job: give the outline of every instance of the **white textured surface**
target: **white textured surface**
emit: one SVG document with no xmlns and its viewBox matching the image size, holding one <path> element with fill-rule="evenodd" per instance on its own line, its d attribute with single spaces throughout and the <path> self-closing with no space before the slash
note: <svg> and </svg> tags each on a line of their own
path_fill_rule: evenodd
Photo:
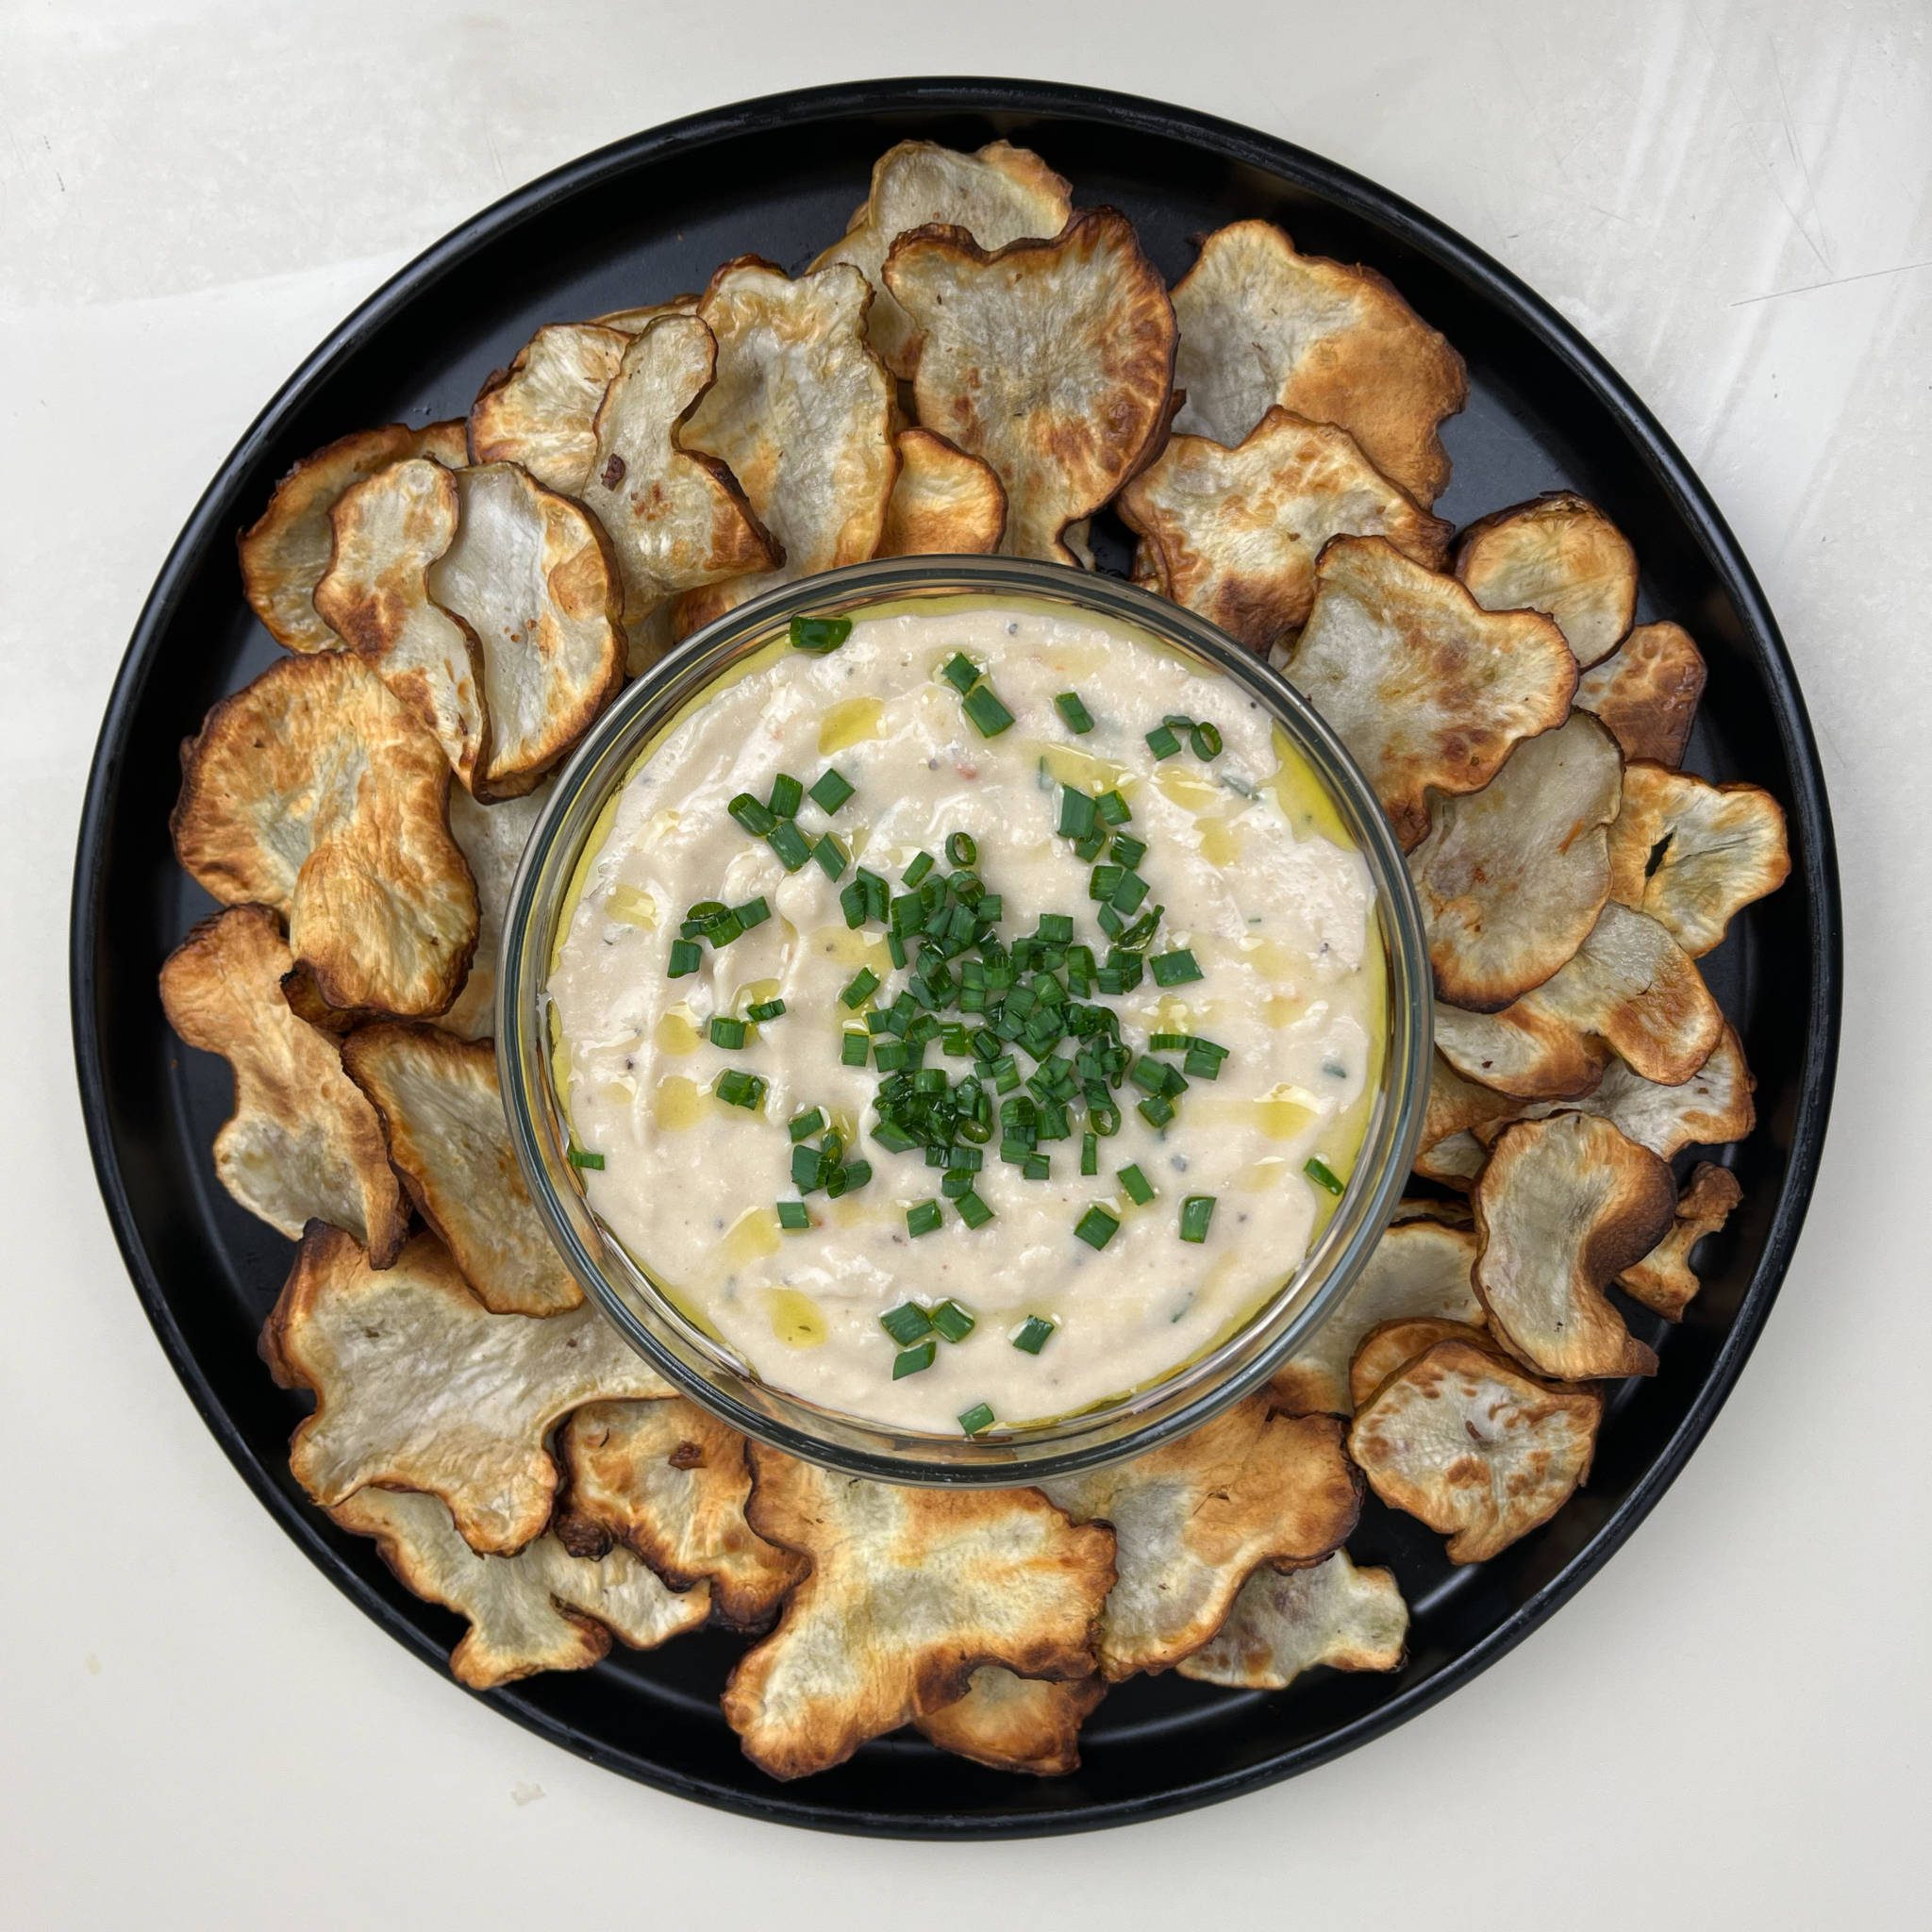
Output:
<svg viewBox="0 0 1932 1932">
<path fill-rule="evenodd" d="M 1178 1893 L 1194 1925 L 1376 1911 L 1448 1926 L 1920 1924 L 1932 1681 L 1919 1630 L 1932 1597 L 1922 1363 L 1932 1345 L 1932 1263 L 1921 1229 L 1932 1108 L 1924 1000 L 1932 895 L 1920 829 L 1932 804 L 1926 661 L 1932 415 L 1932 56 L 1924 1 L 1448 6 L 995 4 L 935 9 L 754 0 L 695 10 L 653 4 L 0 0 L 0 649 L 7 838 L 1 842 L 8 1324 L 0 1357 L 0 1466 L 10 1474 L 0 1611 L 0 1848 L 8 1922 L 24 1926 L 521 1925 L 588 1912 L 673 1924 L 746 1916 L 810 1928 L 872 1918 L 1005 1928 L 1139 1925 Z M 1821 739 L 1842 846 L 1849 992 L 1836 1123 L 1811 1222 L 1774 1321 L 1713 1435 L 1627 1550 L 1542 1633 L 1432 1714 L 1310 1777 L 1191 1818 L 1077 1840 L 946 1849 L 858 1843 L 752 1825 L 638 1790 L 541 1744 L 434 1679 L 321 1581 L 229 1473 L 142 1323 L 92 1187 L 69 1062 L 62 949 L 72 833 L 101 705 L 145 589 L 196 493 L 262 400 L 339 316 L 418 248 L 510 186 L 600 142 L 684 111 L 802 82 L 976 68 L 1085 80 L 1174 98 L 1299 140 L 1418 200 L 1524 275 L 1602 345 L 1690 455 L 1752 555 L 1790 640 Z"/>
</svg>

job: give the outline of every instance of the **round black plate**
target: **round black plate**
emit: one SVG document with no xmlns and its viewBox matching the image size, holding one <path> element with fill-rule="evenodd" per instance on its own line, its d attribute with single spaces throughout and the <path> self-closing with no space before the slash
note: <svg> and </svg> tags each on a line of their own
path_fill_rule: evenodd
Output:
<svg viewBox="0 0 1932 1932">
<path fill-rule="evenodd" d="M 1360 1559 L 1393 1562 L 1415 1611 L 1409 1661 L 1391 1676 L 1316 1673 L 1279 1695 L 1224 1693 L 1170 1676 L 1123 1686 L 1089 1724 L 1083 1771 L 1058 1782 L 994 1774 L 899 1738 L 866 1747 L 850 1765 L 795 1787 L 771 1783 L 743 1759 L 715 1704 L 737 1643 L 710 1634 L 490 1694 L 505 1714 L 581 1755 L 664 1790 L 769 1819 L 857 1832 L 958 1837 L 1035 1834 L 1116 1824 L 1204 1804 L 1316 1765 L 1414 1714 L 1495 1659 L 1564 1602 L 1636 1526 L 1701 1438 L 1742 1367 L 1784 1274 L 1815 1176 L 1834 1072 L 1840 999 L 1840 911 L 1827 804 L 1805 710 L 1772 615 L 1736 542 L 1686 462 L 1627 388 L 1552 309 L 1478 251 L 1397 198 L 1311 155 L 1234 125 L 1133 97 L 995 79 L 874 82 L 786 94 L 700 115 L 577 160 L 479 215 L 400 274 L 334 333 L 274 400 L 222 467 L 170 555 L 141 619 L 110 701 L 85 804 L 72 913 L 73 997 L 79 1079 L 101 1186 L 143 1307 L 192 1397 L 247 1483 L 315 1564 L 398 1640 L 441 1670 L 458 1621 L 404 1594 L 364 1541 L 341 1535 L 291 1485 L 284 1452 L 302 1406 L 271 1384 L 254 1340 L 291 1261 L 287 1244 L 236 1208 L 213 1180 L 207 1150 L 230 1101 L 225 1068 L 172 1040 L 154 991 L 160 960 L 209 903 L 174 866 L 164 822 L 177 785 L 176 749 L 214 700 L 258 673 L 275 653 L 241 598 L 232 541 L 291 461 L 353 427 L 456 416 L 538 325 L 700 288 L 718 261 L 756 251 L 796 272 L 846 223 L 880 150 L 909 135 L 968 147 L 1003 135 L 1038 150 L 1074 183 L 1078 203 L 1118 205 L 1171 277 L 1190 265 L 1196 236 L 1240 216 L 1277 218 L 1304 249 L 1381 268 L 1469 359 L 1471 404 L 1447 430 L 1455 480 L 1437 510 L 1457 522 L 1560 485 L 1587 493 L 1628 532 L 1644 565 L 1642 616 L 1676 617 L 1699 639 L 1711 676 L 1690 770 L 1768 786 L 1789 813 L 1794 874 L 1705 964 L 1758 1077 L 1759 1128 L 1735 1154 L 1745 1205 L 1706 1254 L 1705 1290 L 1663 1350 L 1660 1374 L 1620 1390 L 1588 1491 L 1494 1562 L 1457 1573 L 1421 1524 L 1371 1505 L 1351 1547 Z"/>
</svg>

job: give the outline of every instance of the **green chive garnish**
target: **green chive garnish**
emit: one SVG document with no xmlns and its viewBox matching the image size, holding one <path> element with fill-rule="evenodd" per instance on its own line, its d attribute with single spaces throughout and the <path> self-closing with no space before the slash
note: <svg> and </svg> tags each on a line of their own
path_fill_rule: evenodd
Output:
<svg viewBox="0 0 1932 1932">
<path fill-rule="evenodd" d="M 805 794 L 802 782 L 791 774 L 780 772 L 774 777 L 769 802 L 771 811 L 779 819 L 794 818 L 802 805 Z"/>
<path fill-rule="evenodd" d="M 921 850 L 908 865 L 903 875 L 904 882 L 908 889 L 917 888 L 934 869 L 935 861 L 930 854 Z"/>
<path fill-rule="evenodd" d="M 880 1324 L 891 1339 L 904 1346 L 908 1346 L 929 1334 L 932 1324 L 926 1311 L 916 1303 L 908 1301 L 887 1311 L 879 1317 Z"/>
<path fill-rule="evenodd" d="M 757 1024 L 763 1024 L 783 1016 L 787 1009 L 786 1001 L 780 997 L 754 1003 L 747 1008 L 747 1018 Z"/>
<path fill-rule="evenodd" d="M 1198 1244 L 1206 1241 L 1216 1205 L 1216 1197 L 1209 1195 L 1191 1195 L 1184 1199 L 1180 1214 L 1179 1238 L 1184 1241 Z"/>
<path fill-rule="evenodd" d="M 1344 1191 L 1344 1184 L 1320 1158 L 1312 1157 L 1305 1164 L 1304 1173 L 1318 1185 L 1333 1195 L 1340 1197 Z"/>
<path fill-rule="evenodd" d="M 1091 1130 L 1083 1133 L 1080 1170 L 1082 1176 L 1095 1176 L 1098 1171 L 1098 1136 Z"/>
<path fill-rule="evenodd" d="M 1118 1230 L 1121 1223 L 1111 1212 L 1097 1204 L 1089 1208 L 1074 1227 L 1075 1236 L 1096 1251 L 1103 1250 Z"/>
<path fill-rule="evenodd" d="M 1092 797 L 1071 787 L 1061 786 L 1057 830 L 1060 835 L 1078 839 L 1087 836 L 1095 828 L 1097 808 Z"/>
<path fill-rule="evenodd" d="M 1212 723 L 1202 722 L 1194 724 L 1190 733 L 1191 747 L 1197 758 L 1204 761 L 1208 761 L 1219 756 L 1224 747 L 1223 736 Z"/>
<path fill-rule="evenodd" d="M 961 1413 L 958 1419 L 965 1434 L 970 1437 L 976 1436 L 993 1425 L 996 1417 L 991 1407 L 982 1402 Z"/>
<path fill-rule="evenodd" d="M 1202 971 L 1191 949 L 1182 948 L 1168 953 L 1149 958 L 1148 967 L 1156 984 L 1164 988 L 1202 979 Z"/>
<path fill-rule="evenodd" d="M 1097 797 L 1096 804 L 1100 818 L 1109 825 L 1116 826 L 1128 821 L 1131 816 L 1131 810 L 1124 797 L 1118 791 L 1109 791 Z"/>
<path fill-rule="evenodd" d="M 961 654 L 957 653 L 941 668 L 941 675 L 963 696 L 978 682 L 980 675 L 979 669 Z"/>
<path fill-rule="evenodd" d="M 1020 1329 L 1010 1337 L 1012 1347 L 1037 1357 L 1056 1329 L 1056 1324 L 1043 1318 L 1029 1316 Z"/>
<path fill-rule="evenodd" d="M 719 1099 L 728 1105 L 754 1110 L 759 1106 L 768 1085 L 762 1077 L 732 1068 L 720 1074 L 714 1084 L 714 1090 Z"/>
<path fill-rule="evenodd" d="M 818 618 L 794 616 L 790 623 L 790 641 L 792 648 L 815 655 L 824 655 L 839 647 L 847 640 L 853 627 L 853 620 L 846 618 Z"/>
<path fill-rule="evenodd" d="M 1070 730 L 1079 736 L 1092 731 L 1093 721 L 1077 691 L 1067 691 L 1057 695 L 1054 701 L 1058 712 Z"/>
<path fill-rule="evenodd" d="M 864 1067 L 870 1057 L 870 1038 L 864 1030 L 845 1029 L 841 1034 L 841 1063 L 847 1067 Z"/>
<path fill-rule="evenodd" d="M 862 967 L 842 991 L 840 996 L 841 1003 L 851 1009 L 858 1009 L 880 985 L 879 975 L 871 967 Z"/>
<path fill-rule="evenodd" d="M 976 1229 L 994 1218 L 994 1211 L 976 1192 L 970 1189 L 955 1202 L 956 1210 L 968 1227 Z"/>
<path fill-rule="evenodd" d="M 990 738 L 999 735 L 1014 724 L 1014 716 L 998 698 L 990 686 L 982 683 L 968 692 L 963 702 L 963 710 L 983 737 Z"/>
<path fill-rule="evenodd" d="M 703 960 L 702 947 L 696 941 L 680 939 L 672 942 L 669 953 L 667 977 L 674 978 L 687 976 L 700 970 Z"/>
<path fill-rule="evenodd" d="M 942 1216 L 940 1205 L 937 1201 L 928 1199 L 909 1206 L 905 1212 L 908 1234 L 915 1239 L 939 1230 L 941 1224 Z"/>
<path fill-rule="evenodd" d="M 588 1151 L 573 1146 L 568 1150 L 567 1158 L 570 1165 L 580 1170 L 602 1171 L 606 1165 L 604 1154 Z"/>
<path fill-rule="evenodd" d="M 808 1212 L 803 1201 L 786 1201 L 776 1203 L 777 1217 L 781 1229 L 788 1231 L 799 1231 L 808 1229 L 811 1224 Z"/>
<path fill-rule="evenodd" d="M 1145 857 L 1146 849 L 1144 842 L 1128 835 L 1116 832 L 1111 841 L 1110 858 L 1125 869 L 1138 866 Z"/>
<path fill-rule="evenodd" d="M 915 1346 L 902 1350 L 894 1358 L 891 1376 L 894 1381 L 924 1371 L 931 1367 L 936 1357 L 937 1342 L 929 1339 Z"/>
<path fill-rule="evenodd" d="M 1145 1206 L 1154 1198 L 1155 1191 L 1139 1164 L 1135 1163 L 1119 1170 L 1117 1175 L 1125 1192 L 1136 1205 Z"/>
<path fill-rule="evenodd" d="M 828 815 L 835 813 L 853 796 L 856 789 L 834 768 L 828 767 L 812 785 L 808 795 Z"/>
<path fill-rule="evenodd" d="M 741 933 L 752 929 L 771 917 L 769 903 L 762 894 L 731 908 L 731 916 L 736 922 Z"/>
<path fill-rule="evenodd" d="M 1181 742 L 1171 727 L 1164 724 L 1145 735 L 1145 741 L 1157 760 L 1163 760 L 1177 754 L 1181 748 Z"/>
<path fill-rule="evenodd" d="M 746 1027 L 742 1022 L 723 1016 L 713 1016 L 708 1024 L 708 1038 L 713 1044 L 735 1052 L 743 1046 L 746 1036 Z"/>
<path fill-rule="evenodd" d="M 836 882 L 842 874 L 849 861 L 849 855 L 835 836 L 826 832 L 811 849 L 811 855 L 828 879 Z"/>
<path fill-rule="evenodd" d="M 807 1140 L 823 1129 L 826 1123 L 826 1118 L 822 1108 L 815 1107 L 805 1113 L 794 1117 L 788 1124 L 789 1139 L 794 1145 Z"/>
<path fill-rule="evenodd" d="M 765 836 L 774 829 L 778 816 L 749 792 L 740 792 L 727 805 L 727 812 L 744 829 L 755 836 Z"/>
<path fill-rule="evenodd" d="M 931 1324 L 944 1340 L 952 1343 L 962 1341 L 976 1324 L 976 1319 L 970 1311 L 949 1297 L 938 1305 L 931 1312 Z"/>
<path fill-rule="evenodd" d="M 789 819 L 778 823 L 774 830 L 767 835 L 767 841 L 788 873 L 795 873 L 807 863 L 811 855 L 811 848 L 805 837 Z"/>
<path fill-rule="evenodd" d="M 961 831 L 949 835 L 944 844 L 948 864 L 957 869 L 973 867 L 977 861 L 976 842 L 971 835 Z"/>
</svg>

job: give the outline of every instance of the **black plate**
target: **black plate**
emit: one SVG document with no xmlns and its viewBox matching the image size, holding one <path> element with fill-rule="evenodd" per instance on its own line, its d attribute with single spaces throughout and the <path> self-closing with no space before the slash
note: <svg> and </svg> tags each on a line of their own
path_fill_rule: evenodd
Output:
<svg viewBox="0 0 1932 1932">
<path fill-rule="evenodd" d="M 847 1767 L 791 1788 L 768 1781 L 742 1758 L 715 1705 L 737 1643 L 710 1634 L 489 1694 L 505 1714 L 582 1756 L 667 1790 L 768 1819 L 862 1833 L 979 1838 L 1086 1828 L 1174 1812 L 1291 1775 L 1383 1732 L 1472 1677 L 1557 1609 L 1634 1529 L 1698 1442 L 1740 1371 L 1783 1277 L 1815 1177 L 1836 1060 L 1840 914 L 1826 797 L 1804 708 L 1778 631 L 1747 563 L 1702 486 L 1641 404 L 1571 327 L 1507 272 L 1412 207 L 1317 157 L 1232 125 L 1135 98 L 1004 80 L 874 82 L 786 94 L 697 116 L 576 161 L 480 214 L 400 274 L 336 331 L 275 397 L 221 469 L 169 557 L 137 627 L 107 713 L 85 805 L 72 912 L 73 1000 L 79 1079 L 101 1185 L 142 1302 L 188 1391 L 244 1479 L 308 1557 L 390 1633 L 441 1671 L 458 1623 L 403 1593 L 364 1541 L 338 1534 L 290 1482 L 284 1450 L 301 1405 L 274 1387 L 255 1356 L 255 1334 L 290 1264 L 287 1244 L 237 1208 L 213 1181 L 207 1149 L 230 1103 L 225 1068 L 171 1039 L 154 991 L 161 958 L 209 903 L 174 866 L 164 823 L 177 785 L 176 748 L 214 700 L 256 674 L 275 653 L 241 598 L 232 542 L 291 461 L 352 427 L 455 416 L 539 325 L 700 288 L 716 262 L 753 250 L 795 271 L 843 226 L 882 148 L 913 134 L 969 147 L 1001 135 L 1039 149 L 1088 203 L 1120 206 L 1170 276 L 1186 270 L 1197 235 L 1238 216 L 1279 218 L 1305 249 L 1381 268 L 1469 359 L 1472 400 L 1446 433 L 1456 473 L 1439 512 L 1458 522 L 1552 487 L 1572 486 L 1603 506 L 1632 538 L 1645 569 L 1641 616 L 1676 617 L 1700 640 L 1711 675 L 1690 770 L 1767 785 L 1789 812 L 1794 874 L 1705 964 L 1757 1072 L 1759 1127 L 1734 1156 L 1745 1205 L 1706 1254 L 1705 1288 L 1651 1379 L 1620 1389 L 1589 1488 L 1550 1524 L 1483 1567 L 1457 1573 L 1421 1524 L 1371 1505 L 1351 1547 L 1361 1559 L 1394 1562 L 1415 1611 L 1409 1661 L 1392 1676 L 1317 1673 L 1279 1695 L 1223 1693 L 1169 1676 L 1123 1686 L 1089 1724 L 1085 1769 L 1059 1782 L 994 1774 L 899 1738 L 866 1747 Z"/>
</svg>

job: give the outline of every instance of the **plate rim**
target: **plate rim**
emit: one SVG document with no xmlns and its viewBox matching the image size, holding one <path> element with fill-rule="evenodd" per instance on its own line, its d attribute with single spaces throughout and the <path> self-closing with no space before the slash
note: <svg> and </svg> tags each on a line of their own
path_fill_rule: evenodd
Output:
<svg viewBox="0 0 1932 1932">
<path fill-rule="evenodd" d="M 1439 220 L 1364 176 L 1297 145 L 1210 113 L 1132 94 L 1056 82 L 982 76 L 922 76 L 830 83 L 720 105 L 642 130 L 566 162 L 468 217 L 382 283 L 301 360 L 221 461 L 169 549 L 138 617 L 108 699 L 83 796 L 69 915 L 70 1019 L 89 1150 L 116 1243 L 164 1355 L 223 1453 L 291 1541 L 360 1610 L 449 1681 L 444 1654 L 346 1564 L 321 1533 L 325 1519 L 276 1486 L 218 1399 L 186 1340 L 144 1246 L 112 1142 L 96 1008 L 100 991 L 93 948 L 110 810 L 125 741 L 194 556 L 207 541 L 230 477 L 256 459 L 297 406 L 399 308 L 422 295 L 472 253 L 611 176 L 749 131 L 847 116 L 1005 112 L 1102 122 L 1175 140 L 1307 189 L 1359 216 L 1445 268 L 1524 325 L 1624 424 L 1636 453 L 1703 550 L 1761 661 L 1792 786 L 1814 997 L 1807 1022 L 1788 1168 L 1750 1284 L 1688 1411 L 1641 1478 L 1584 1547 L 1493 1630 L 1428 1679 L 1338 1729 L 1235 1771 L 1186 1780 L 1161 1792 L 1048 1811 L 990 1807 L 970 1815 L 920 1817 L 818 1805 L 784 1785 L 744 1790 L 622 1753 L 528 1702 L 515 1688 L 477 1695 L 527 1730 L 591 1762 L 669 1793 L 758 1820 L 859 1836 L 947 1840 L 1046 1837 L 1165 1817 L 1259 1789 L 1326 1762 L 1404 1724 L 1477 1676 L 1556 1612 L 1622 1547 L 1680 1472 L 1735 1388 L 1787 1274 L 1815 1186 L 1835 1084 L 1842 992 L 1842 913 L 1830 807 L 1808 714 L 1778 625 L 1743 551 L 1697 474 L 1635 391 L 1576 328 L 1516 275 Z"/>
</svg>

